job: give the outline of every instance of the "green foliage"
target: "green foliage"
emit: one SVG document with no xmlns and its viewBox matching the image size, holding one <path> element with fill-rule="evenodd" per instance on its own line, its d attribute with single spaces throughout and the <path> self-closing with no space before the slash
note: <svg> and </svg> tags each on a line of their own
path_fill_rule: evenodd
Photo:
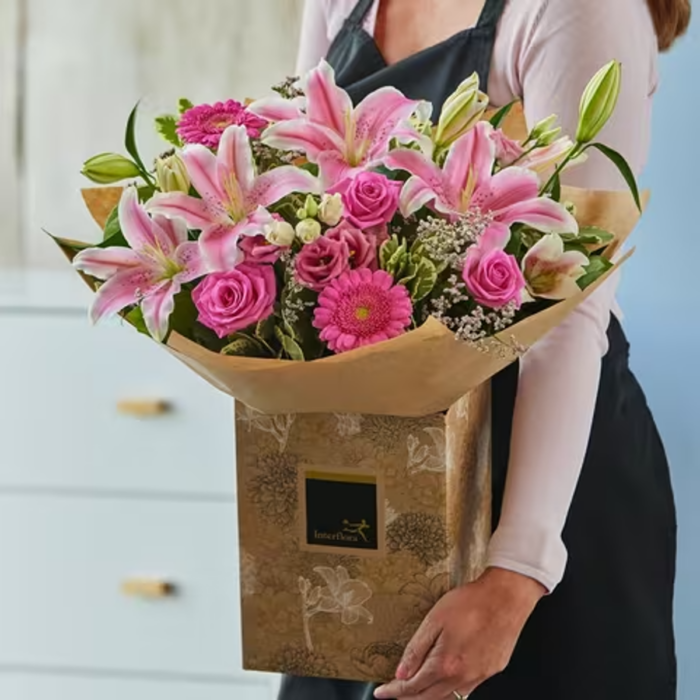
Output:
<svg viewBox="0 0 700 700">
<path fill-rule="evenodd" d="M 581 289 L 584 289 L 597 280 L 610 269 L 613 267 L 613 263 L 606 259 L 600 256 L 595 256 L 590 258 L 590 262 L 586 269 L 586 273 L 576 281 Z"/>
<path fill-rule="evenodd" d="M 169 143 L 176 147 L 181 147 L 183 144 L 177 132 L 177 127 L 178 121 L 173 115 L 164 115 L 156 118 L 155 120 L 157 132 Z"/>
</svg>

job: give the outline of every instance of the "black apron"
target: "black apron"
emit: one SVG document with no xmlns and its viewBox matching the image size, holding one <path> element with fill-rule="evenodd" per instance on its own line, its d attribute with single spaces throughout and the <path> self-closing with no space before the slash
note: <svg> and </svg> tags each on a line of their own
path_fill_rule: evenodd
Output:
<svg viewBox="0 0 700 700">
<path fill-rule="evenodd" d="M 563 581 L 552 594 L 541 601 L 526 626 L 507 670 L 484 684 L 470 696 L 470 700 L 676 700 L 676 665 L 672 616 L 676 547 L 676 523 L 674 501 L 665 453 L 643 393 L 628 365 L 628 343 L 617 319 L 613 315 L 608 332 L 609 350 L 604 359 L 597 404 L 587 455 L 563 535 L 570 557 Z M 373 39 L 361 26 L 374 0 L 360 0 L 330 49 L 328 59 L 336 71 L 337 81 L 357 102 L 374 89 L 391 84 L 413 99 L 430 99 L 437 111 L 465 77 L 477 71 L 486 90 L 496 30 L 506 0 L 488 0 L 477 26 L 388 67 Z M 518 380 L 518 364 L 514 364 L 493 379 L 493 468 L 494 528 L 499 520 L 506 478 L 513 410 Z M 286 677 L 278 700 L 371 700 L 374 687 L 367 683 Z"/>
</svg>

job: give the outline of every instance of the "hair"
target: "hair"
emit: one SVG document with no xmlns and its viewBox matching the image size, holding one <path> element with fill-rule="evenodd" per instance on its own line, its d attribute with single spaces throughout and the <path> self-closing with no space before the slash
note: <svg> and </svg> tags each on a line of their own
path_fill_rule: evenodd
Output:
<svg viewBox="0 0 700 700">
<path fill-rule="evenodd" d="M 647 0 L 656 30 L 660 50 L 665 51 L 671 48 L 677 38 L 684 34 L 688 28 L 691 16 L 691 9 L 690 0 Z"/>
</svg>

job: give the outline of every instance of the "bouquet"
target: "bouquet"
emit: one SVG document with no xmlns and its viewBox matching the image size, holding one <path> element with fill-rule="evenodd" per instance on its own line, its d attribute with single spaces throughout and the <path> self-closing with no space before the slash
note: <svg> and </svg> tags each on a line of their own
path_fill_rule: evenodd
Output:
<svg viewBox="0 0 700 700">
<path fill-rule="evenodd" d="M 578 129 L 573 139 L 561 133 L 555 115 L 525 130 L 517 103 L 491 113 L 476 74 L 463 82 L 433 120 L 432 107 L 386 86 L 354 106 L 324 61 L 302 80 L 288 79 L 270 97 L 243 104 L 234 100 L 200 106 L 181 99 L 178 114 L 159 117 L 155 126 L 172 148 L 146 167 L 134 140 L 136 108 L 127 122 L 125 155 L 106 153 L 87 160 L 82 172 L 101 187 L 83 190 L 86 203 L 104 232 L 97 244 L 55 239 L 96 293 L 90 313 L 93 322 L 114 314 L 160 343 L 209 382 L 237 399 L 237 458 L 243 607 L 244 665 L 249 669 L 381 681 L 390 676 L 403 647 L 440 593 L 479 573 L 490 532 L 490 438 L 489 379 L 555 326 L 614 272 L 613 257 L 639 217 L 643 202 L 625 159 L 594 139 L 613 113 L 620 86 L 620 64 L 612 61 L 593 78 L 582 98 Z M 630 193 L 584 191 L 561 186 L 561 172 L 579 163 L 592 148 L 611 158 L 629 185 Z"/>
</svg>

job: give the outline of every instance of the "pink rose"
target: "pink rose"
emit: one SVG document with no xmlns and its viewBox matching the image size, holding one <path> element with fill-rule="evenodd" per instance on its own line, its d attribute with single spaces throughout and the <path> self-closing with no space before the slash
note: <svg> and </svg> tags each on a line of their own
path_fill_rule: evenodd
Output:
<svg viewBox="0 0 700 700">
<path fill-rule="evenodd" d="M 215 331 L 220 338 L 244 329 L 268 317 L 273 313 L 277 290 L 277 284 L 273 267 L 268 265 L 254 265 L 243 263 L 230 271 L 210 274 L 193 290 L 192 297 L 199 314 L 198 321 Z"/>
<path fill-rule="evenodd" d="M 278 259 L 280 254 L 281 248 L 268 242 L 263 235 L 258 235 L 254 236 L 243 236 L 239 239 L 238 246 L 240 250 L 244 253 L 244 262 L 252 264 L 274 264 Z"/>
<path fill-rule="evenodd" d="M 349 269 L 350 250 L 348 244 L 345 240 L 334 240 L 323 235 L 313 242 L 305 245 L 296 258 L 296 273 L 300 282 L 306 286 L 316 291 L 321 291 L 333 280 Z"/>
<path fill-rule="evenodd" d="M 362 229 L 389 223 L 397 212 L 402 183 L 390 180 L 384 175 L 373 172 L 366 171 L 358 174 L 353 178 L 344 180 L 334 187 L 333 192 L 341 192 L 345 209 L 345 217 L 353 226 Z"/>
<path fill-rule="evenodd" d="M 377 236 L 364 233 L 360 230 L 352 226 L 347 221 L 342 223 L 326 232 L 325 237 L 331 240 L 345 242 L 349 250 L 349 264 L 350 268 L 355 269 L 365 268 L 376 269 L 377 249 Z"/>
<path fill-rule="evenodd" d="M 509 228 L 499 225 L 494 225 L 482 235 L 478 244 L 471 247 L 468 251 L 462 275 L 468 291 L 478 303 L 490 308 L 498 309 L 511 302 L 515 302 L 519 308 L 522 298 L 522 294 L 525 287 L 525 279 L 516 258 L 503 250 L 510 236 Z"/>
<path fill-rule="evenodd" d="M 525 152 L 520 143 L 508 137 L 500 130 L 492 130 L 491 136 L 496 148 L 496 160 L 503 166 L 509 166 L 521 157 Z"/>
</svg>

